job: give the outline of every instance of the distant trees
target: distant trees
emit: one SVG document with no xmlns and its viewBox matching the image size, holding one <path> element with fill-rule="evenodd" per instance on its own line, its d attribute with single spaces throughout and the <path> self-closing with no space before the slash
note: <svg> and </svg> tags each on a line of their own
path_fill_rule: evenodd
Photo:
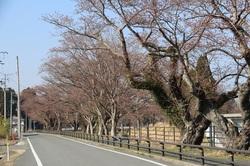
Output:
<svg viewBox="0 0 250 166">
<path fill-rule="evenodd" d="M 144 96 L 139 94 L 145 93 L 134 90 L 129 87 L 123 72 L 123 63 L 117 58 L 109 56 L 108 52 L 96 53 L 91 56 L 87 54 L 73 54 L 65 47 L 63 48 L 57 48 L 53 50 L 56 55 L 50 57 L 48 61 L 42 66 L 42 70 L 45 74 L 44 79 L 48 82 L 45 85 L 23 90 L 22 95 L 22 110 L 24 111 L 33 119 L 43 123 L 46 128 L 59 130 L 63 127 L 72 127 L 76 130 L 80 127 L 88 133 L 108 134 L 115 135 L 118 122 L 123 117 L 124 123 L 128 124 L 132 124 L 126 115 L 132 115 L 141 114 L 134 120 L 140 120 L 142 124 L 144 120 L 150 122 L 151 119 L 157 119 L 152 115 L 161 115 L 160 111 L 155 107 L 150 95 Z M 146 114 L 151 114 L 148 117 L 142 116 Z M 138 107 L 144 107 L 143 111 Z"/>
</svg>

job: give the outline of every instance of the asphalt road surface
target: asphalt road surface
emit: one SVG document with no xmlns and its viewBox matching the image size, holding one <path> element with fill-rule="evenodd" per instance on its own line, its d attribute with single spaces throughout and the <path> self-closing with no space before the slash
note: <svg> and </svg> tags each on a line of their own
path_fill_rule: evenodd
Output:
<svg viewBox="0 0 250 166">
<path fill-rule="evenodd" d="M 158 162 L 143 158 L 109 150 L 106 150 L 100 147 L 95 147 L 95 146 L 79 142 L 65 138 L 50 135 L 38 134 L 40 135 L 29 136 L 26 141 L 27 149 L 25 153 L 20 157 L 16 161 L 15 166 L 77 166 L 163 166 L 168 164 L 163 164 Z"/>
</svg>

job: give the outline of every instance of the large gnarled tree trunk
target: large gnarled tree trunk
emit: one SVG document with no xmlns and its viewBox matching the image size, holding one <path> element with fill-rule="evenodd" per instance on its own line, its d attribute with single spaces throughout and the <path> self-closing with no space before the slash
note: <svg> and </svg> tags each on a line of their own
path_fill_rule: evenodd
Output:
<svg viewBox="0 0 250 166">
<path fill-rule="evenodd" d="M 243 124 L 242 129 L 239 134 L 235 143 L 234 147 L 238 149 L 248 150 L 250 146 L 250 79 L 248 79 L 247 83 L 242 86 L 239 92 L 239 106 L 243 114 Z"/>
</svg>

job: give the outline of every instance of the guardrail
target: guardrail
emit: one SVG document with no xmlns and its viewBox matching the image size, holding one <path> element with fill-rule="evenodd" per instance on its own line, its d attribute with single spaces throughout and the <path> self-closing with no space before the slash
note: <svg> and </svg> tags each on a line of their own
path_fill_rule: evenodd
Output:
<svg viewBox="0 0 250 166">
<path fill-rule="evenodd" d="M 190 160 L 195 162 L 199 162 L 202 165 L 218 165 L 218 164 L 222 165 L 241 166 L 245 166 L 249 165 L 250 159 L 250 151 L 246 151 L 233 149 L 228 149 L 224 148 L 203 146 L 186 144 L 175 143 L 159 141 L 154 141 L 150 140 L 133 138 L 123 137 L 114 137 L 102 135 L 101 136 L 95 135 L 86 134 L 81 132 L 63 131 L 39 131 L 45 133 L 56 134 L 82 139 L 93 141 L 109 145 L 124 147 L 126 146 L 129 149 L 133 149 L 139 151 L 145 151 L 145 152 L 158 154 L 162 156 L 167 156 L 176 157 L 180 160 Z M 215 152 L 216 154 L 211 155 L 212 152 Z M 218 155 L 220 151 L 222 154 Z"/>
</svg>

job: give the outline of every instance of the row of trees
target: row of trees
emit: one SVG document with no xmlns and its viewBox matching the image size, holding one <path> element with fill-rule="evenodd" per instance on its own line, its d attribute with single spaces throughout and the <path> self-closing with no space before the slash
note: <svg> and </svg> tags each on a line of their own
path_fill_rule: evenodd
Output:
<svg viewBox="0 0 250 166">
<path fill-rule="evenodd" d="M 165 118 L 153 100 L 150 94 L 144 91 L 139 91 L 129 87 L 121 70 L 122 62 L 109 56 L 102 56 L 103 52 L 89 57 L 84 54 L 79 55 L 75 54 L 68 54 L 67 50 L 57 48 L 52 52 L 56 54 L 51 56 L 43 66 L 41 70 L 47 74 L 44 77 L 47 83 L 41 86 L 26 89 L 22 91 L 21 109 L 31 118 L 43 124 L 45 128 L 49 129 L 60 130 L 63 128 L 73 127 L 75 131 L 80 128 L 88 133 L 107 134 L 116 135 L 116 129 L 118 124 L 129 125 L 143 125 L 156 122 Z"/>
<path fill-rule="evenodd" d="M 250 21 L 249 17 L 250 5 L 248 0 L 135 0 L 76 0 L 76 14 L 72 17 L 58 14 L 48 15 L 43 19 L 56 26 L 61 34 L 60 47 L 53 49 L 51 58 L 44 64 L 43 69 L 47 74 L 46 78 L 52 88 L 60 91 L 56 98 L 70 94 L 79 95 L 78 102 L 82 104 L 76 106 L 70 103 L 71 110 L 78 110 L 86 107 L 90 127 L 93 111 L 97 117 L 100 126 L 110 120 L 111 126 L 115 126 L 117 118 L 124 115 L 124 111 L 131 107 L 136 100 L 126 101 L 132 98 L 134 90 L 130 88 L 146 90 L 153 95 L 157 104 L 168 116 L 173 123 L 184 132 L 183 143 L 194 144 L 201 144 L 206 130 L 212 122 L 223 132 L 227 139 L 228 146 L 240 149 L 249 149 L 250 145 L 250 72 L 249 68 L 250 62 Z M 240 132 L 236 125 L 229 121 L 220 114 L 220 109 L 229 101 L 235 99 L 238 103 L 238 108 L 243 112 L 243 125 Z M 71 97 L 61 102 L 66 103 L 77 100 Z M 142 97 L 148 96 L 140 93 Z"/>
</svg>

